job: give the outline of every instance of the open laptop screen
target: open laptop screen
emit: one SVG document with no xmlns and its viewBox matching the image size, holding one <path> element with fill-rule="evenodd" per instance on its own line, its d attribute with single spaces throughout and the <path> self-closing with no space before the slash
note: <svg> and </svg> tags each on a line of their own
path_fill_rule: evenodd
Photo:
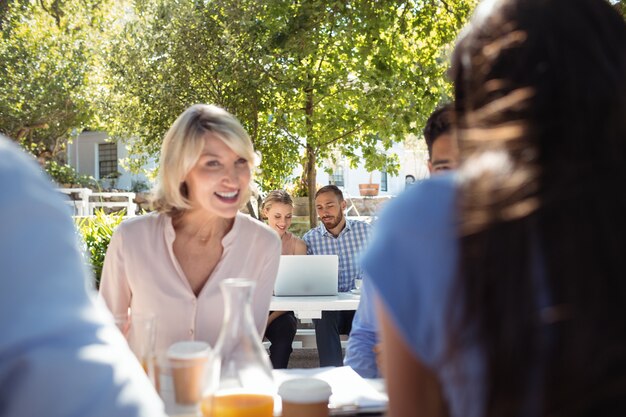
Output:
<svg viewBox="0 0 626 417">
<path fill-rule="evenodd" d="M 334 295 L 338 293 L 338 255 L 281 255 L 274 291 L 274 296 L 311 296 Z"/>
</svg>

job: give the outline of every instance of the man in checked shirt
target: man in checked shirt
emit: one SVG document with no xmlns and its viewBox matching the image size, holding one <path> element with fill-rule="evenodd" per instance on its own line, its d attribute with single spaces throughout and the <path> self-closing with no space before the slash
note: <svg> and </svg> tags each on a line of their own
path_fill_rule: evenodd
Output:
<svg viewBox="0 0 626 417">
<path fill-rule="evenodd" d="M 370 235 L 370 225 L 361 221 L 347 220 L 344 215 L 346 204 L 340 189 L 332 184 L 321 188 L 316 192 L 315 201 L 317 214 L 322 223 L 317 227 L 310 230 L 302 237 L 307 246 L 307 254 L 323 255 L 338 254 L 339 262 L 338 292 L 347 292 L 355 288 L 355 279 L 362 279 L 362 272 L 360 268 L 359 255 L 366 246 Z M 321 367 L 328 366 L 343 366 L 343 361 L 340 334 L 349 334 L 355 311 L 322 311 L 322 318 L 313 320 L 315 328 L 317 348 Z"/>
</svg>

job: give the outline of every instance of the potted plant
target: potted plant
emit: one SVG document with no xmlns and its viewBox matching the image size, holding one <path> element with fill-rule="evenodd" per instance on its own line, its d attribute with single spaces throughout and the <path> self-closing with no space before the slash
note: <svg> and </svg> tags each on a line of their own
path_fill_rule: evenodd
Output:
<svg viewBox="0 0 626 417">
<path fill-rule="evenodd" d="M 62 164 L 54 160 L 50 160 L 45 163 L 45 170 L 52 179 L 57 183 L 59 187 L 64 188 L 72 188 L 77 182 L 77 175 L 74 169 L 70 165 L 66 164 Z"/>
<path fill-rule="evenodd" d="M 308 188 L 302 178 L 299 178 L 290 193 L 294 202 L 294 209 L 293 216 L 309 216 Z"/>
<path fill-rule="evenodd" d="M 372 173 L 370 172 L 369 182 L 365 184 L 359 184 L 359 192 L 361 196 L 368 197 L 377 196 L 379 192 L 379 184 L 376 184 L 372 182 Z"/>
<path fill-rule="evenodd" d="M 116 171 L 110 173 L 103 178 L 102 177 L 101 181 L 103 188 L 113 190 L 115 189 L 117 181 L 121 176 L 122 175 L 120 172 Z"/>
</svg>

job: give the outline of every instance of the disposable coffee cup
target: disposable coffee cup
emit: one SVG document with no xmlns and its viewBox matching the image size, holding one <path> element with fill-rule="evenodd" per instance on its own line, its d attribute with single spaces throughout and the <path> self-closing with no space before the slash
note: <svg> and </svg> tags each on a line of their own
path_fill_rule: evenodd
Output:
<svg viewBox="0 0 626 417">
<path fill-rule="evenodd" d="M 299 378 L 286 381 L 280 385 L 278 393 L 282 400 L 282 417 L 329 417 L 329 399 L 332 393 L 330 385 L 322 380 L 314 378 Z"/>
<path fill-rule="evenodd" d="M 210 352 L 210 347 L 207 343 L 195 341 L 185 341 L 175 343 L 168 348 L 167 357 L 171 372 L 176 402 L 180 404 L 194 404 L 200 401 L 204 382 L 205 371 L 207 366 Z"/>
</svg>

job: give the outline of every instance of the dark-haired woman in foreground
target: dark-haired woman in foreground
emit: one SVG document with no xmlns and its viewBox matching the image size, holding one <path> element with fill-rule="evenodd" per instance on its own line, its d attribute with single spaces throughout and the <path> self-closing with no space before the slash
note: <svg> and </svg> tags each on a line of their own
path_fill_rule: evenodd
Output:
<svg viewBox="0 0 626 417">
<path fill-rule="evenodd" d="M 484 0 L 458 43 L 453 58 L 457 130 L 462 162 L 457 176 L 438 177 L 417 185 L 393 202 L 380 219 L 372 246 L 364 259 L 364 267 L 378 291 L 391 416 L 605 416 L 626 416 L 626 144 L 626 25 L 623 18 L 604 0 Z"/>
</svg>

